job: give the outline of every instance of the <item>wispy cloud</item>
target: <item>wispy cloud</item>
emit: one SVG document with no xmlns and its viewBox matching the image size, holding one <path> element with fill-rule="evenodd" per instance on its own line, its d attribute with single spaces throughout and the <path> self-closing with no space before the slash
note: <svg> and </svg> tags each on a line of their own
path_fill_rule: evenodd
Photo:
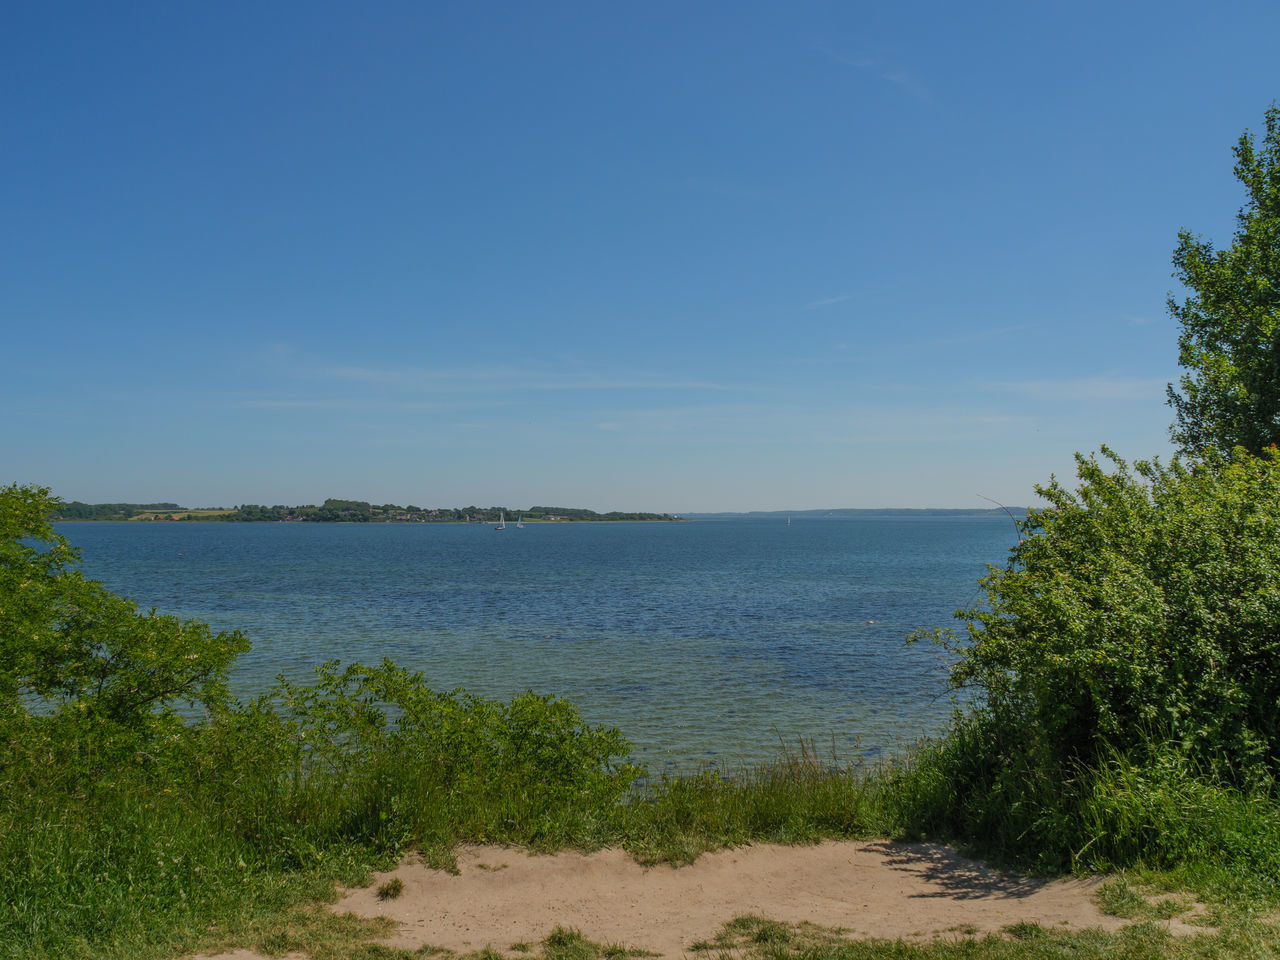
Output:
<svg viewBox="0 0 1280 960">
<path fill-rule="evenodd" d="M 887 67 L 877 59 L 839 53 L 822 44 L 815 44 L 813 48 L 830 59 L 847 66 L 874 73 L 878 78 L 895 85 L 914 98 L 924 103 L 933 104 L 937 101 L 927 84 L 914 73 L 902 67 Z"/>
<path fill-rule="evenodd" d="M 812 310 L 821 308 L 852 299 L 853 294 L 844 294 L 836 296 L 817 300 L 804 305 L 806 310 Z"/>
<path fill-rule="evenodd" d="M 936 102 L 932 92 L 921 79 L 909 71 L 899 69 L 884 73 L 879 73 L 880 78 L 896 85 L 916 99 L 928 104 L 932 104 Z"/>
<path fill-rule="evenodd" d="M 1017 324 L 969 331 L 951 336 L 932 339 L 927 341 L 930 346 L 952 346 L 967 343 L 980 342 L 1005 338 L 1028 330 L 1028 324 Z"/>
<path fill-rule="evenodd" d="M 815 44 L 814 49 L 831 59 L 842 64 L 863 69 L 869 69 L 875 66 L 875 61 L 864 57 L 852 56 L 839 53 L 822 44 Z"/>
<path fill-rule="evenodd" d="M 376 383 L 389 383 L 398 381 L 402 376 L 401 371 L 351 367 L 331 367 L 321 369 L 317 371 L 321 378 L 348 381 Z"/>
<path fill-rule="evenodd" d="M 1034 418 L 1022 413 L 1007 414 L 981 405 L 969 410 L 964 403 L 941 406 L 933 402 L 908 406 L 885 402 L 880 398 L 831 403 L 746 400 L 741 402 L 707 403 L 609 409 L 601 412 L 606 419 L 593 422 L 597 429 L 670 443 L 683 443 L 702 447 L 727 445 L 739 449 L 782 446 L 843 447 L 864 443 L 913 445 L 939 438 L 970 435 L 972 431 L 1028 423 Z"/>
<path fill-rule="evenodd" d="M 249 399 L 238 401 L 234 405 L 239 408 L 260 409 L 333 409 L 347 404 L 343 401 L 323 400 L 286 400 L 264 399 Z"/>
<path fill-rule="evenodd" d="M 512 384 L 510 389 L 538 390 L 680 390 L 717 391 L 731 389 L 729 385 L 707 381 L 656 376 L 652 377 L 627 377 L 616 379 L 592 376 L 562 378 L 552 377 L 541 380 L 528 380 Z"/>
<path fill-rule="evenodd" d="M 900 363 L 904 351 L 909 351 L 912 357 L 918 356 L 922 351 L 954 348 L 968 344 L 985 344 L 1009 339 L 1033 329 L 1029 323 L 967 330 L 945 336 L 928 336 L 915 325 L 905 323 L 900 326 L 903 332 L 897 340 L 862 343 L 843 340 L 832 342 L 822 353 L 790 358 L 794 363 L 816 366 L 832 366 L 867 365 L 872 357 L 889 369 Z M 911 388 L 918 389 L 918 383 Z"/>
<path fill-rule="evenodd" d="M 558 370 L 550 366 L 479 367 L 443 369 L 396 365 L 374 366 L 328 364 L 294 357 L 282 358 L 269 382 L 260 383 L 258 389 L 225 398 L 229 406 L 303 416 L 333 414 L 392 419 L 399 417 L 446 417 L 451 424 L 461 415 L 505 417 L 534 405 L 566 407 L 572 411 L 616 405 L 605 397 L 619 397 L 651 403 L 660 399 L 677 403 L 714 392 L 740 390 L 740 386 L 658 372 L 622 371 L 612 377 L 607 370 Z M 596 414 L 602 430 L 610 430 L 611 415 L 602 410 Z"/>
<path fill-rule="evenodd" d="M 988 381 L 979 385 L 984 389 L 1000 392 L 1006 392 L 1046 400 L 1094 401 L 1109 401 L 1138 399 L 1149 400 L 1153 395 L 1162 396 L 1167 380 L 1142 377 L 1103 376 L 1081 378 L 1051 379 L 1037 379 L 1013 381 Z"/>
<path fill-rule="evenodd" d="M 759 187 L 743 180 L 726 176 L 710 176 L 690 175 L 663 182 L 671 189 L 719 198 L 737 203 L 755 203 L 768 199 L 770 195 Z"/>
<path fill-rule="evenodd" d="M 426 401 L 389 398 L 345 397 L 307 398 L 270 398 L 250 397 L 232 401 L 231 405 L 239 409 L 288 410 L 308 411 L 321 410 L 334 412 L 387 414 L 392 413 L 415 413 L 422 414 L 481 407 L 498 407 L 506 404 L 475 402 Z"/>
<path fill-rule="evenodd" d="M 627 373 L 616 376 L 592 372 L 540 370 L 517 368 L 452 369 L 335 367 L 320 366 L 297 370 L 295 374 L 299 379 L 334 383 L 391 385 L 410 393 L 469 394 L 491 392 L 670 390 L 712 391 L 730 389 L 728 384 L 656 373 Z"/>
</svg>

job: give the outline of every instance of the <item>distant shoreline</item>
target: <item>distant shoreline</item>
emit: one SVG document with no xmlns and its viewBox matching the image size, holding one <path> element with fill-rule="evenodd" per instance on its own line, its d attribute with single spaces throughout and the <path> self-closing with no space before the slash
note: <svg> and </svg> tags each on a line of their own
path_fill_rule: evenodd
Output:
<svg viewBox="0 0 1280 960">
<path fill-rule="evenodd" d="M 1007 508 L 851 508 L 817 509 L 790 511 L 784 510 L 737 512 L 694 512 L 679 514 L 685 520 L 725 520 L 740 519 L 783 520 L 789 519 L 806 520 L 839 519 L 843 518 L 928 516 L 951 517 L 1008 517 L 1010 513 L 1016 517 L 1025 517 L 1030 508 L 1022 506 L 1011 506 Z"/>
<path fill-rule="evenodd" d="M 117 521 L 130 522 L 237 522 L 360 523 L 448 523 L 497 524 L 636 521 L 643 522 L 676 522 L 683 518 L 672 514 L 613 511 L 601 513 L 589 509 L 553 506 L 535 506 L 523 509 L 500 506 L 481 508 L 474 505 L 458 508 L 425 508 L 329 498 L 319 506 L 311 504 L 297 506 L 245 504 L 230 508 L 222 507 L 188 508 L 172 502 L 90 504 L 77 501 L 62 503 L 50 519 L 56 522 L 76 521 L 85 522 Z"/>
<path fill-rule="evenodd" d="M 90 518 L 57 516 L 50 519 L 54 523 L 162 523 L 185 522 L 255 524 L 280 524 L 284 523 L 373 525 L 458 525 L 493 526 L 499 524 L 499 520 L 354 520 L 350 519 L 338 520 L 285 519 L 243 520 L 144 516 L 140 515 L 131 517 L 96 517 Z M 689 518 L 680 516 L 649 518 L 622 517 L 572 518 L 523 518 L 524 525 L 540 525 L 590 523 L 685 523 Z M 517 520 L 509 520 L 506 525 L 515 529 Z"/>
<path fill-rule="evenodd" d="M 328 499 L 318 506 L 310 504 L 297 506 L 245 504 L 233 507 L 188 508 L 171 502 L 89 504 L 77 501 L 62 504 L 52 521 L 202 522 L 411 523 L 512 524 L 592 522 L 824 521 L 837 519 L 910 518 L 980 518 L 1003 517 L 1018 522 L 1027 517 L 1028 507 L 934 508 L 835 508 L 796 510 L 691 512 L 682 514 L 632 511 L 611 511 L 603 513 L 583 508 L 535 506 L 529 508 L 487 507 L 426 508 L 388 504 L 377 505 L 362 501 Z"/>
</svg>

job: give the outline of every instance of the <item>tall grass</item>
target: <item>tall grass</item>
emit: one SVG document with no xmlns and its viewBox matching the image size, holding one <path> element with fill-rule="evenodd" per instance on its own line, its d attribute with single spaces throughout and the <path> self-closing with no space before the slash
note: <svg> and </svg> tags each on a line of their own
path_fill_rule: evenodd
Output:
<svg viewBox="0 0 1280 960">
<path fill-rule="evenodd" d="M 1112 750 L 1096 766 L 1054 764 L 1035 748 L 1034 733 L 995 730 L 990 716 L 977 712 L 956 719 L 947 737 L 920 746 L 906 763 L 884 772 L 881 796 L 900 837 L 937 837 L 959 842 L 990 861 L 1044 873 L 1142 868 L 1158 870 L 1206 897 L 1265 907 L 1280 901 L 1280 798 L 1274 781 L 1259 778 L 1245 785 L 1223 780 L 1214 769 L 1192 760 L 1173 744 L 1143 744 L 1132 756 Z"/>
<path fill-rule="evenodd" d="M 742 769 L 728 776 L 713 768 L 688 776 L 666 776 L 647 786 L 617 812 L 615 835 L 642 862 L 689 863 L 703 852 L 734 845 L 765 842 L 789 844 L 811 843 L 828 838 L 883 836 L 897 829 L 884 796 L 884 780 L 875 770 L 855 761 L 821 761 L 808 744 L 802 743 L 794 751 L 786 750 L 776 761 Z"/>
<path fill-rule="evenodd" d="M 256 843 L 226 826 L 227 817 L 214 798 L 153 756 L 135 755 L 95 770 L 96 745 L 65 738 L 67 729 L 27 730 L 22 744 L 30 764 L 9 763 L 0 768 L 0 957 L 170 956 L 176 947 L 208 941 L 219 929 L 327 892 L 337 879 L 356 879 L 367 856 L 359 850 L 330 843 L 324 857 L 305 864 L 285 845 Z"/>
<path fill-rule="evenodd" d="M 332 888 L 335 878 L 353 878 L 413 846 L 447 867 L 456 842 L 512 842 L 535 847 L 598 846 L 610 839 L 620 802 L 638 772 L 619 758 L 627 746 L 617 731 L 588 727 L 566 702 L 526 694 L 506 704 L 427 690 L 421 679 L 386 664 L 378 668 L 326 669 L 315 687 L 282 686 L 264 699 L 191 726 L 174 725 L 165 737 L 141 739 L 98 722 L 81 723 L 72 711 L 45 717 L 12 715 L 5 724 L 0 769 L 0 956 L 144 955 L 208 941 L 211 927 L 245 925 L 253 918 Z"/>
<path fill-rule="evenodd" d="M 322 897 L 413 848 L 444 868 L 460 842 L 510 843 L 542 849 L 623 845 L 643 861 L 689 862 L 708 849 L 755 842 L 808 843 L 826 838 L 887 837 L 951 839 L 990 859 L 1031 870 L 1151 868 L 1210 897 L 1265 910 L 1280 902 L 1280 798 L 1268 782 L 1246 789 L 1217 782 L 1170 750 L 1138 764 L 1117 753 L 1097 769 L 1056 770 L 1038 762 L 1033 743 L 997 730 L 979 713 L 957 720 L 949 735 L 885 766 L 824 761 L 804 747 L 774 762 L 727 775 L 712 771 L 648 781 L 624 759 L 629 747 L 616 730 L 588 726 L 565 701 L 526 695 L 505 703 L 429 691 L 420 678 L 386 664 L 376 668 L 324 669 L 315 687 L 282 686 L 260 700 L 146 740 L 68 715 L 9 715 L 0 744 L 0 958 L 168 957 L 270 930 L 289 906 Z"/>
</svg>

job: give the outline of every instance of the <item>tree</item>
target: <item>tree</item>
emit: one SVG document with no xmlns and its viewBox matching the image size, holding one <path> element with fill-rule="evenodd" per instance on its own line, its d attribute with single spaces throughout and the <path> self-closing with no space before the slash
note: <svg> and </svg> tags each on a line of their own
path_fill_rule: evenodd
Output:
<svg viewBox="0 0 1280 960">
<path fill-rule="evenodd" d="M 206 624 L 138 611 L 135 604 L 86 579 L 77 568 L 78 551 L 55 532 L 49 518 L 61 504 L 46 488 L 16 485 L 0 488 L 0 720 L 32 712 L 45 717 L 61 713 L 109 723 L 140 732 L 161 729 L 155 721 L 174 718 L 176 702 L 213 708 L 226 701 L 226 669 L 250 643 L 240 632 L 214 633 Z"/>
<path fill-rule="evenodd" d="M 992 568 L 981 582 L 986 602 L 956 615 L 968 623 L 964 640 L 942 630 L 938 638 L 958 655 L 951 678 L 956 687 L 977 687 L 981 713 L 993 721 L 986 729 L 1005 734 L 1040 758 L 1037 763 L 1058 772 L 1096 765 L 1113 751 L 1141 760 L 1142 752 L 1172 747 L 1198 764 L 1246 779 L 1260 771 L 1280 773 L 1280 554 L 1280 455 L 1270 449 L 1257 458 L 1239 449 L 1226 459 L 1211 451 L 1207 461 L 1190 464 L 1126 463 L 1103 447 L 1115 470 L 1077 454 L 1079 489 L 1073 493 L 1054 481 L 1036 491 L 1051 506 L 1028 512 L 1022 540 L 1005 568 Z"/>
<path fill-rule="evenodd" d="M 1169 294 L 1168 313 L 1180 323 L 1179 362 L 1185 371 L 1180 380 L 1180 390 L 1168 386 L 1168 401 L 1177 416 L 1170 435 L 1183 451 L 1198 457 L 1213 447 L 1225 453 L 1237 445 L 1256 453 L 1280 441 L 1280 109 L 1274 102 L 1265 114 L 1266 132 L 1259 147 L 1247 130 L 1233 149 L 1236 160 L 1234 175 L 1247 188 L 1249 200 L 1238 212 L 1235 239 L 1227 250 L 1215 251 L 1212 243 L 1182 230 L 1173 256 L 1174 276 L 1194 293 L 1180 304 Z"/>
</svg>

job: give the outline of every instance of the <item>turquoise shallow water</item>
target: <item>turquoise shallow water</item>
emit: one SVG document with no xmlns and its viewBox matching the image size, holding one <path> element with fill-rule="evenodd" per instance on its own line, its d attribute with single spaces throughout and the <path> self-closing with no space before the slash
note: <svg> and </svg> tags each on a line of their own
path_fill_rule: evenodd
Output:
<svg viewBox="0 0 1280 960">
<path fill-rule="evenodd" d="M 533 524 L 499 533 L 484 525 L 125 523 L 63 523 L 58 531 L 82 549 L 84 572 L 144 607 L 247 632 L 254 646 L 235 667 L 232 686 L 241 697 L 261 692 L 278 673 L 305 680 L 324 659 L 375 662 L 385 656 L 424 673 L 438 690 L 459 687 L 502 699 L 528 689 L 569 698 L 591 720 L 619 726 L 652 768 L 692 768 L 710 760 L 728 768 L 774 757 L 782 745 L 811 738 L 823 753 L 877 755 L 939 728 L 950 710 L 942 653 L 927 645 L 905 647 L 903 637 L 917 627 L 950 624 L 952 610 L 973 603 L 985 564 L 1002 564 L 1016 534 L 1006 517 L 915 515 L 783 521 L 750 520 L 665 523 Z"/>
</svg>

